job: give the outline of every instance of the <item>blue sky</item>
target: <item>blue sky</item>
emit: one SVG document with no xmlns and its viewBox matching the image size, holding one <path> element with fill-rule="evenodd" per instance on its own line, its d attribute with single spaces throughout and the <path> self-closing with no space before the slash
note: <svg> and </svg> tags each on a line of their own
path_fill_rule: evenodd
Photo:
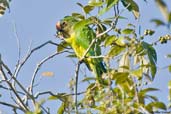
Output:
<svg viewBox="0 0 171 114">
<path fill-rule="evenodd" d="M 71 12 L 81 12 L 80 7 L 74 4 L 80 0 L 51 0 L 47 1 L 37 0 L 30 0 L 28 1 L 19 0 L 15 1 L 12 1 L 10 5 L 11 7 L 11 13 L 6 12 L 4 16 L 0 18 L 0 51 L 2 58 L 9 67 L 14 70 L 18 55 L 17 48 L 17 43 L 14 30 L 14 25 L 16 25 L 16 29 L 21 43 L 21 58 L 26 54 L 31 42 L 31 47 L 33 48 L 49 40 L 56 42 L 60 42 L 60 40 L 56 39 L 54 35 L 55 35 L 56 31 L 55 26 L 56 22 L 65 16 L 71 14 Z M 57 93 L 60 92 L 69 92 L 68 85 L 67 85 L 69 81 L 74 74 L 74 68 L 73 60 L 69 58 L 65 58 L 66 53 L 61 55 L 57 56 L 42 66 L 42 67 L 38 73 L 37 77 L 38 83 L 39 81 L 39 86 L 35 88 L 35 91 L 43 91 L 50 90 Z M 143 30 L 147 28 L 156 30 L 157 33 L 151 38 L 147 39 L 148 42 L 154 41 L 161 35 L 167 34 L 168 30 L 164 28 L 155 28 L 154 24 L 149 24 L 150 19 L 153 17 L 163 19 L 159 11 L 156 7 L 152 0 L 147 3 L 137 1 L 140 6 L 141 16 L 140 20 L 135 21 L 133 15 L 129 13 L 122 14 L 127 16 L 128 20 L 123 22 L 127 22 L 133 23 L 139 26 L 140 25 Z M 33 55 L 25 65 L 21 71 L 19 76 L 19 80 L 27 87 L 30 82 L 30 80 L 37 63 L 38 63 L 45 57 L 55 52 L 57 47 L 51 45 L 47 45 L 47 46 L 35 53 Z M 170 78 L 170 74 L 165 70 L 159 70 L 157 77 L 151 85 L 151 86 L 159 88 L 163 90 L 155 93 L 159 96 L 160 100 L 167 102 L 167 83 Z M 163 58 L 165 54 L 171 53 L 170 48 L 170 43 L 167 45 L 160 45 L 155 47 L 158 53 L 158 67 L 160 68 L 167 65 L 171 60 Z M 56 74 L 52 77 L 42 77 L 41 73 L 45 71 L 51 71 Z M 9 114 L 8 108 L 0 105 L 0 109 L 5 113 Z M 46 106 L 58 107 L 54 105 L 60 105 L 56 102 L 51 102 Z M 5 100 L 8 98 L 1 96 L 0 100 Z M 125 25 L 121 20 L 120 26 Z M 4 91 L 0 90 L 0 94 Z"/>
</svg>

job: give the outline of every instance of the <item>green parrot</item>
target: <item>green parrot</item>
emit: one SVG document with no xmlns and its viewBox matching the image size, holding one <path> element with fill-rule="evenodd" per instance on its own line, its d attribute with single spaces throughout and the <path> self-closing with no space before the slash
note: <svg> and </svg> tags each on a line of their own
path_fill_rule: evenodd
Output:
<svg viewBox="0 0 171 114">
<path fill-rule="evenodd" d="M 56 24 L 57 34 L 60 34 L 65 41 L 72 47 L 75 53 L 78 58 L 79 59 L 83 59 L 81 58 L 85 55 L 84 54 L 88 48 L 93 39 L 97 36 L 96 35 L 92 28 L 91 28 L 86 24 L 82 26 L 78 26 L 81 24 L 81 21 L 71 16 L 66 16 L 66 17 Z M 101 49 L 100 47 L 96 42 L 89 50 L 86 56 L 83 61 L 85 63 L 89 70 L 93 72 L 96 76 L 98 81 L 101 82 L 102 82 L 102 74 L 105 73 L 106 73 L 106 69 L 103 63 L 103 59 L 101 58 L 88 58 L 91 56 L 97 56 L 101 55 Z M 77 27 L 76 25 L 77 23 Z"/>
</svg>

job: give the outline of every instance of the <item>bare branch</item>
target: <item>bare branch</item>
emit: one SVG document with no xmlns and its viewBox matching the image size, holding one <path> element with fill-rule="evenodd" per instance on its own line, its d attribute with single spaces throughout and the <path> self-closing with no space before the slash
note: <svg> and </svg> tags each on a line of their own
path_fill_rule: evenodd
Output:
<svg viewBox="0 0 171 114">
<path fill-rule="evenodd" d="M 77 99 L 78 94 L 77 96 L 78 90 L 78 79 L 80 66 L 82 62 L 83 61 L 79 61 L 76 67 L 75 72 L 75 92 L 74 90 L 75 96 L 75 112 L 78 113 Z"/>
<path fill-rule="evenodd" d="M 101 55 L 99 56 L 89 56 L 85 58 L 89 58 L 96 59 L 99 58 L 105 58 L 105 56 Z"/>
<path fill-rule="evenodd" d="M 5 87 L 2 85 L 0 85 L 0 88 L 7 90 L 11 90 L 10 91 L 13 89 Z M 20 91 L 15 91 L 20 94 L 25 95 L 24 93 Z M 6 82 L 6 81 L 5 80 L 5 82 Z"/>
<path fill-rule="evenodd" d="M 15 82 L 16 82 L 21 89 L 25 92 L 28 97 L 29 95 L 29 99 L 30 97 L 34 102 L 34 97 L 33 99 L 32 95 L 28 94 L 30 93 L 24 88 L 26 87 L 22 87 L 24 86 L 14 77 L 13 78 L 13 73 L 12 75 L 11 71 L 5 63 L 4 65 L 4 63 L 1 59 L 1 66 L 2 66 L 6 69 L 8 73 L 11 77 L 11 78 L 8 82 L 13 79 L 14 81 Z M 7 79 L 5 79 L 6 81 L 7 83 Z M 13 88 L 15 87 L 13 86 L 12 86 Z M 11 83 L 10 82 L 10 84 L 11 84 Z M 12 88 L 11 87 L 11 89 L 12 89 Z"/>
<path fill-rule="evenodd" d="M 13 87 L 11 83 L 9 82 L 7 77 L 2 67 L 2 64 L 0 67 L 0 71 L 2 75 L 2 79 L 3 77 L 4 81 L 5 79 L 8 85 L 11 89 L 17 98 L 20 104 L 23 109 L 23 111 L 28 111 L 29 110 L 25 104 L 23 102 L 21 98 Z"/>
<path fill-rule="evenodd" d="M 57 44 L 53 42 L 51 41 L 52 40 L 48 41 L 38 46 L 31 50 L 19 64 L 16 68 L 16 69 L 13 75 L 14 77 L 18 77 L 17 76 L 22 67 L 29 58 L 34 52 L 47 45 L 48 44 L 50 44 L 57 45 Z"/>
<path fill-rule="evenodd" d="M 43 64 L 50 59 L 57 55 L 65 52 L 65 51 L 61 52 L 56 52 L 49 56 L 45 58 L 38 64 L 37 65 L 34 71 L 31 82 L 30 87 L 30 92 L 33 96 L 33 88 L 35 80 L 36 75 L 38 72 L 38 71 Z"/>
<path fill-rule="evenodd" d="M 22 108 L 15 105 L 5 102 L 0 101 L 0 104 L 3 105 L 16 109 L 18 109 L 22 111 L 24 110 L 20 109 Z"/>
<path fill-rule="evenodd" d="M 46 91 L 44 92 L 39 92 L 35 94 L 34 98 L 37 99 L 39 96 L 48 94 L 55 97 L 56 96 L 62 94 L 62 93 L 55 94 L 50 91 Z M 65 94 L 61 96 L 70 96 L 77 95 L 74 93 L 72 94 Z M 79 95 L 84 94 L 86 92 L 85 91 L 81 92 L 77 93 L 78 96 Z"/>
<path fill-rule="evenodd" d="M 16 24 L 14 22 L 14 28 L 13 28 L 15 36 L 17 42 L 18 52 L 18 57 L 17 64 L 19 64 L 21 55 L 21 47 L 19 38 L 16 27 Z"/>
</svg>

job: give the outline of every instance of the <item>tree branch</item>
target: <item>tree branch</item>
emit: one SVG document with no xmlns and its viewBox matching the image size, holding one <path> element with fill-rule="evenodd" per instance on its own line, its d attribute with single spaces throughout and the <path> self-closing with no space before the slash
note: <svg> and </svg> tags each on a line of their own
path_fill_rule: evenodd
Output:
<svg viewBox="0 0 171 114">
<path fill-rule="evenodd" d="M 56 52 L 49 56 L 45 58 L 38 64 L 37 65 L 34 71 L 31 82 L 30 87 L 30 92 L 33 96 L 33 88 L 35 80 L 35 78 L 41 66 L 47 61 L 57 55 L 65 52 L 65 51 L 61 52 Z"/>
<path fill-rule="evenodd" d="M 63 94 L 61 93 L 55 94 L 50 91 L 47 91 L 43 92 L 39 92 L 35 94 L 34 98 L 37 99 L 39 96 L 48 94 L 55 97 L 56 96 L 59 94 Z M 61 96 L 72 96 L 76 94 L 74 93 L 72 94 L 65 94 Z M 77 93 L 77 95 L 80 95 L 85 93 L 85 91 Z"/>
<path fill-rule="evenodd" d="M 50 40 L 51 41 L 48 41 L 36 47 L 29 52 L 25 57 L 26 58 L 22 58 L 24 59 L 17 65 L 15 66 L 17 66 L 15 71 L 13 75 L 14 77 L 18 77 L 17 76 L 22 67 L 32 54 L 39 49 L 47 45 L 48 44 L 57 45 L 59 45 L 55 43 Z"/>
<path fill-rule="evenodd" d="M 4 65 L 4 63 L 1 59 L 1 66 L 2 66 L 6 69 L 8 73 L 11 77 L 11 78 L 8 82 L 13 79 L 15 83 L 16 82 L 20 88 L 24 91 L 27 96 L 29 96 L 29 98 L 31 98 L 35 103 L 33 96 L 29 94 L 29 92 L 24 88 L 26 87 L 22 87 L 24 86 L 15 78 L 17 77 L 13 77 L 13 73 L 12 75 L 11 71 L 5 63 Z M 13 85 L 10 83 L 12 85 L 13 89 L 15 89 Z M 4 80 L 7 82 L 7 79 Z M 10 89 L 12 89 L 11 87 Z"/>
<path fill-rule="evenodd" d="M 77 96 L 78 90 L 78 78 L 80 66 L 82 62 L 83 61 L 79 61 L 76 67 L 75 72 L 75 92 L 74 90 L 75 96 L 75 110 L 76 114 L 78 114 L 78 108 L 77 103 L 78 105 L 77 101 L 77 98 L 78 94 Z"/>
<path fill-rule="evenodd" d="M 25 110 L 25 112 L 29 110 L 25 104 L 23 102 L 21 98 L 13 87 L 11 83 L 9 82 L 7 77 L 2 67 L 2 64 L 0 64 L 0 71 L 2 75 L 2 79 L 3 77 L 4 81 L 5 79 L 8 85 L 11 89 L 17 98 L 23 110 L 24 112 Z M 1 57 L 0 60 L 1 62 Z"/>
<path fill-rule="evenodd" d="M 0 104 L 3 105 L 16 109 L 18 109 L 22 111 L 23 111 L 21 108 L 15 105 L 5 102 L 0 101 Z"/>
</svg>

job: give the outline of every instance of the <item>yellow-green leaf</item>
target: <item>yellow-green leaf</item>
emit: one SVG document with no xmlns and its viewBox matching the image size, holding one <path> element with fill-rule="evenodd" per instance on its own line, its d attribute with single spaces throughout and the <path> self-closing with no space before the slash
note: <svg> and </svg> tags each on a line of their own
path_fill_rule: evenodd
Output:
<svg viewBox="0 0 171 114">
<path fill-rule="evenodd" d="M 112 36 L 107 37 L 105 41 L 105 44 L 103 45 L 107 46 L 111 45 L 113 43 L 117 40 L 117 37 L 114 35 L 110 35 Z"/>
<path fill-rule="evenodd" d="M 82 14 L 78 13 L 72 13 L 72 17 L 80 18 L 81 19 L 85 19 L 85 18 Z"/>
<path fill-rule="evenodd" d="M 171 89 L 171 79 L 168 84 L 168 89 Z"/>
<path fill-rule="evenodd" d="M 122 29 L 122 34 L 133 34 L 131 33 L 135 32 L 134 29 L 127 28 L 123 30 Z"/>
<path fill-rule="evenodd" d="M 171 12 L 169 13 L 168 22 L 171 23 Z"/>
<path fill-rule="evenodd" d="M 125 48 L 124 47 L 120 47 L 120 46 L 115 45 L 113 46 L 112 47 L 109 51 L 108 56 L 110 57 L 114 57 L 120 54 Z"/>
<path fill-rule="evenodd" d="M 102 6 L 103 4 L 104 3 L 100 0 L 89 0 L 88 5 L 93 6 Z"/>
<path fill-rule="evenodd" d="M 171 74 L 171 65 L 170 66 L 169 64 L 168 69 Z"/>
<path fill-rule="evenodd" d="M 169 14 L 166 3 L 162 0 L 155 0 L 162 14 L 166 21 L 170 20 L 169 19 Z"/>
<path fill-rule="evenodd" d="M 139 69 L 131 71 L 131 74 L 136 77 L 139 78 L 141 78 L 143 74 L 143 72 L 142 68 L 139 68 Z"/>
<path fill-rule="evenodd" d="M 94 8 L 94 6 L 87 5 L 83 7 L 84 11 L 86 14 L 90 13 L 90 10 L 91 12 Z"/>
<path fill-rule="evenodd" d="M 120 46 L 124 47 L 125 45 L 125 41 L 123 40 L 126 40 L 122 37 L 120 37 L 114 42 L 119 46 Z"/>
<path fill-rule="evenodd" d="M 65 108 L 65 103 L 63 101 L 57 112 L 57 114 L 64 114 Z"/>
<path fill-rule="evenodd" d="M 100 9 L 99 15 L 101 15 L 105 13 L 111 9 L 118 1 L 119 0 L 107 0 L 107 4 L 106 7 L 104 7 L 101 11 Z"/>
<path fill-rule="evenodd" d="M 151 107 L 152 110 L 154 108 L 166 110 L 167 109 L 165 104 L 162 102 L 153 102 L 149 103 L 146 107 L 149 107 L 147 106 Z"/>
<path fill-rule="evenodd" d="M 169 54 L 165 57 L 170 58 L 171 58 L 171 54 Z"/>
<path fill-rule="evenodd" d="M 128 53 L 127 53 L 123 54 L 123 55 L 120 60 L 119 63 L 119 67 L 121 67 L 117 70 L 121 72 L 122 72 L 126 71 L 130 69 L 130 59 Z"/>
<path fill-rule="evenodd" d="M 163 20 L 156 19 L 152 19 L 151 22 L 154 22 L 156 26 L 161 26 L 165 25 L 165 22 L 161 21 Z"/>
<path fill-rule="evenodd" d="M 87 77 L 83 79 L 82 82 L 92 81 L 93 79 L 93 81 L 97 79 L 94 77 Z"/>
<path fill-rule="evenodd" d="M 152 45 L 149 44 L 145 42 L 142 42 L 142 45 L 145 51 L 147 52 L 148 58 L 150 62 L 150 67 L 152 78 L 153 80 L 155 77 L 155 75 L 157 71 L 156 63 L 157 61 L 157 54 L 155 50 L 152 46 Z"/>
<path fill-rule="evenodd" d="M 127 72 L 117 72 L 113 74 L 112 79 L 116 81 L 117 85 L 118 84 L 122 83 L 128 79 L 128 77 L 129 73 Z"/>
<path fill-rule="evenodd" d="M 133 13 L 136 19 L 139 18 L 140 14 L 139 12 L 139 8 L 136 2 L 132 0 L 121 0 L 122 3 L 127 9 Z"/>
</svg>

